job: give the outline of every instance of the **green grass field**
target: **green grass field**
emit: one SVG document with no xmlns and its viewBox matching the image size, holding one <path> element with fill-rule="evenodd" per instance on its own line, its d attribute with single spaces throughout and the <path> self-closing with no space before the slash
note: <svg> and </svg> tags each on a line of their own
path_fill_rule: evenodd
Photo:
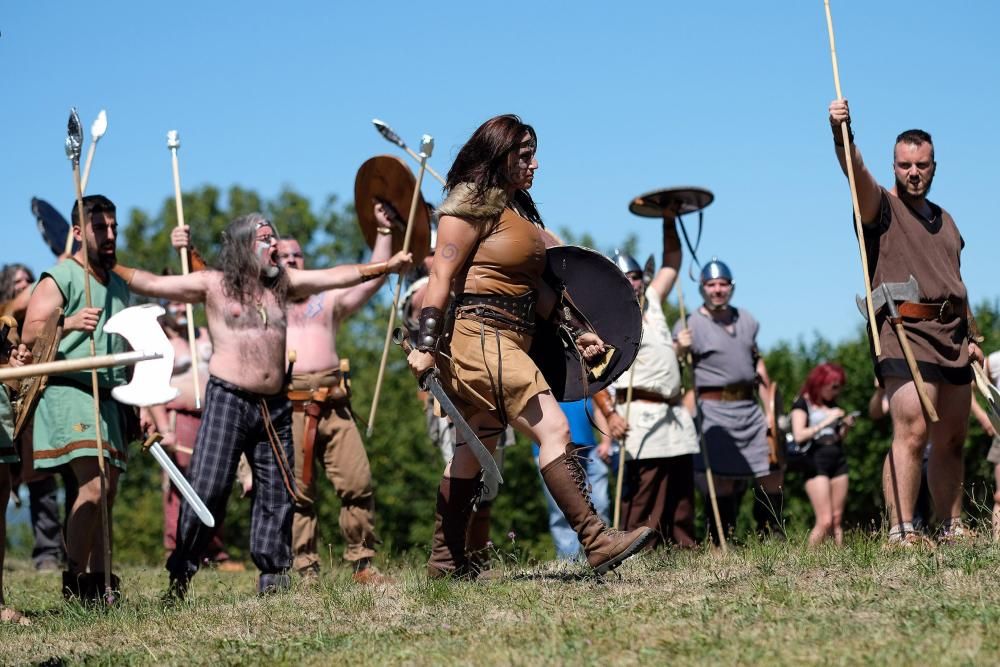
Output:
<svg viewBox="0 0 1000 667">
<path fill-rule="evenodd" d="M 488 583 L 428 582 L 418 555 L 381 564 L 395 582 L 384 586 L 363 588 L 352 583 L 347 568 L 327 569 L 319 585 L 268 598 L 254 596 L 254 573 L 203 572 L 195 579 L 189 601 L 170 607 L 160 603 L 166 573 L 152 568 L 123 568 L 124 603 L 109 611 L 89 610 L 60 600 L 58 573 L 35 574 L 24 561 L 10 562 L 5 577 L 8 601 L 32 616 L 31 627 L 0 627 L 0 663 L 135 664 L 413 664 L 775 664 L 997 664 L 1000 660 L 1000 547 L 987 541 L 932 550 L 886 550 L 881 539 L 852 533 L 845 548 L 806 549 L 798 538 L 787 543 L 756 543 L 722 553 L 666 551 L 641 555 L 601 581 L 585 575 L 587 569 L 548 563 L 510 566 L 506 578 Z"/>
</svg>

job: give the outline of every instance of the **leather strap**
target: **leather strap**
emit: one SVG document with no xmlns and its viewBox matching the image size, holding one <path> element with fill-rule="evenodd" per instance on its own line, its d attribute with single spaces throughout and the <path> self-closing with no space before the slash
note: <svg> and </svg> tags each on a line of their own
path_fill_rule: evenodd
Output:
<svg viewBox="0 0 1000 667">
<path fill-rule="evenodd" d="M 907 319 L 930 321 L 934 320 L 944 323 L 951 322 L 962 315 L 961 302 L 949 300 L 938 303 L 928 303 L 904 301 L 897 304 L 900 316 Z"/>
<path fill-rule="evenodd" d="M 662 395 L 658 393 L 637 388 L 632 388 L 632 399 L 642 401 L 657 403 L 664 403 L 673 406 L 680 405 L 681 400 L 679 396 L 671 398 Z M 627 399 L 627 391 L 618 391 L 616 394 L 616 402 L 623 405 Z"/>
<path fill-rule="evenodd" d="M 317 402 L 308 402 L 304 408 L 303 454 L 302 475 L 303 486 L 307 489 L 311 486 L 313 474 L 314 448 L 318 425 L 319 417 L 322 410 L 321 404 Z"/>
<path fill-rule="evenodd" d="M 752 400 L 754 397 L 754 385 L 751 383 L 739 384 L 728 385 L 724 387 L 703 387 L 697 389 L 698 398 L 703 400 L 724 401 L 733 401 Z"/>
</svg>

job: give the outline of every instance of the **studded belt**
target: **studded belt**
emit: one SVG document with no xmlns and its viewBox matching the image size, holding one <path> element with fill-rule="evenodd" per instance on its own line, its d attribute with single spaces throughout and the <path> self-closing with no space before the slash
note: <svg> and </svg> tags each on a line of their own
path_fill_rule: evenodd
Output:
<svg viewBox="0 0 1000 667">
<path fill-rule="evenodd" d="M 500 328 L 529 333 L 533 333 L 535 320 L 535 306 L 537 302 L 537 293 L 533 290 L 525 294 L 517 296 L 511 296 L 495 294 L 463 294 L 457 297 L 454 310 L 456 319 L 471 319 L 487 323 Z"/>
</svg>

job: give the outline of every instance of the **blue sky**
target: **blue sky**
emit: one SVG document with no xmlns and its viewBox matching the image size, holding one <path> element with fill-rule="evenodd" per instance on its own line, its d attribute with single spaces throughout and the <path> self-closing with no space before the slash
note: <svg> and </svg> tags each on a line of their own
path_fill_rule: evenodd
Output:
<svg viewBox="0 0 1000 667">
<path fill-rule="evenodd" d="M 699 185 L 715 192 L 699 255 L 724 258 L 737 276 L 736 304 L 750 309 L 761 322 L 762 345 L 820 334 L 835 341 L 853 334 L 861 321 L 853 302 L 862 285 L 847 185 L 835 163 L 825 111 L 834 90 L 822 0 L 594 3 L 582 2 L 433 3 L 256 2 L 81 3 L 10 0 L 0 8 L 0 62 L 4 140 L 0 162 L 0 215 L 8 242 L 0 261 L 22 261 L 40 271 L 53 261 L 29 214 L 31 196 L 43 197 L 67 214 L 73 198 L 71 172 L 62 147 L 69 106 L 78 106 L 86 130 L 102 107 L 108 111 L 109 128 L 97 151 L 88 192 L 109 194 L 124 212 L 134 206 L 154 213 L 173 190 L 165 132 L 180 130 L 183 187 L 240 184 L 272 197 L 286 184 L 319 203 L 328 193 L 350 200 L 357 168 L 372 154 L 400 152 L 373 132 L 371 118 L 384 118 L 413 147 L 425 131 L 437 139 L 431 165 L 444 174 L 461 144 L 485 118 L 515 111 L 538 130 L 540 168 L 532 191 L 549 226 L 590 233 L 605 251 L 634 231 L 640 238 L 640 256 L 659 251 L 659 224 L 628 213 L 629 199 L 652 188 Z M 935 137 L 939 170 L 931 197 L 952 213 L 967 241 L 962 270 L 974 302 L 997 299 L 989 248 L 1000 247 L 995 201 L 989 196 L 996 173 L 982 167 L 982 155 L 1000 154 L 1000 134 L 992 127 L 998 102 L 1000 48 L 991 30 L 1000 17 L 993 2 L 836 2 L 832 4 L 843 88 L 852 105 L 857 142 L 881 183 L 891 185 L 891 144 L 899 130 L 921 126 Z M 428 178 L 423 189 L 429 200 L 440 202 L 440 186 Z M 696 285 L 685 282 L 687 301 L 695 301 Z"/>
</svg>

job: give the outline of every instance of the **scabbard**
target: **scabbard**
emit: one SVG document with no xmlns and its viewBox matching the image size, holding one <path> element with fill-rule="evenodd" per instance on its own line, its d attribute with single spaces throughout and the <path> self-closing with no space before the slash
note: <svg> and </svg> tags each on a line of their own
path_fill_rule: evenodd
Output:
<svg viewBox="0 0 1000 667">
<path fill-rule="evenodd" d="M 304 410 L 303 442 L 302 453 L 302 482 L 304 488 L 309 488 L 312 483 L 313 476 L 314 450 L 315 440 L 318 428 L 319 417 L 322 409 L 321 405 L 314 401 L 306 403 Z"/>
</svg>

